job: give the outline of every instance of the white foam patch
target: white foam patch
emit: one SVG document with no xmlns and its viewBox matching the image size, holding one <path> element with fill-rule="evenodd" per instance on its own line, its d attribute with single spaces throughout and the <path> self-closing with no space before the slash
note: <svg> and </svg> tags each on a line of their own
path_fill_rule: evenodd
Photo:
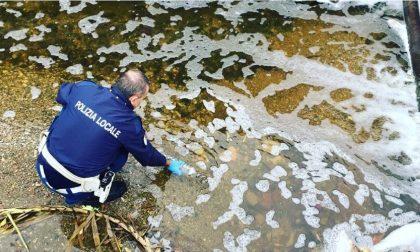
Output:
<svg viewBox="0 0 420 252">
<path fill-rule="evenodd" d="M 292 198 L 292 202 L 295 204 L 300 204 L 301 202 L 299 198 Z"/>
<path fill-rule="evenodd" d="M 401 200 L 395 197 L 388 195 L 386 195 L 384 196 L 387 201 L 388 199 L 388 201 L 400 206 L 403 206 L 405 203 Z"/>
<path fill-rule="evenodd" d="M 189 216 L 193 216 L 194 214 L 194 208 L 188 206 L 182 207 L 173 203 L 172 203 L 165 207 L 170 211 L 173 219 L 178 222 L 182 219 Z"/>
<path fill-rule="evenodd" d="M 40 56 L 39 57 L 35 56 L 30 56 L 27 58 L 31 61 L 33 61 L 43 65 L 46 69 L 50 68 L 52 64 L 56 63 L 55 62 L 54 60 L 48 57 Z"/>
<path fill-rule="evenodd" d="M 313 46 L 315 47 L 310 47 L 309 50 L 312 54 L 315 54 L 319 52 L 320 51 L 320 47 L 318 46 Z"/>
<path fill-rule="evenodd" d="M 289 150 L 289 149 L 288 145 L 287 145 L 283 143 L 279 144 L 277 144 L 273 145 L 271 149 L 270 154 L 275 156 L 279 155 L 281 151 L 288 150 Z"/>
<path fill-rule="evenodd" d="M 83 73 L 83 66 L 80 64 L 75 64 L 75 65 L 67 67 L 65 71 L 74 75 L 79 75 Z"/>
<path fill-rule="evenodd" d="M 203 138 L 204 142 L 211 148 L 213 148 L 215 141 L 213 137 L 209 136 L 208 135 L 208 134 L 201 129 L 197 129 L 195 132 L 195 136 L 198 140 L 199 139 Z"/>
<path fill-rule="evenodd" d="M 6 9 L 6 13 L 7 12 L 14 15 L 15 17 L 19 17 L 22 16 L 22 13 L 19 11 L 11 9 Z"/>
<path fill-rule="evenodd" d="M 348 196 L 341 192 L 337 190 L 333 190 L 332 193 L 333 194 L 337 196 L 340 203 L 344 208 L 348 209 L 350 205 L 349 199 Z"/>
<path fill-rule="evenodd" d="M 0 27 L 4 27 L 4 22 L 2 21 L 0 21 Z"/>
<path fill-rule="evenodd" d="M 151 227 L 157 227 L 155 228 L 159 227 L 163 218 L 163 215 L 159 215 L 152 217 L 153 216 L 149 216 L 147 219 L 150 226 L 151 224 Z"/>
<path fill-rule="evenodd" d="M 255 230 L 251 230 L 246 228 L 243 234 L 239 235 L 236 239 L 236 243 L 235 244 L 235 237 L 228 231 L 227 230 L 224 234 L 223 244 L 227 251 L 230 252 L 239 252 L 241 251 L 246 252 L 247 250 L 246 246 L 247 247 L 251 242 L 260 238 L 261 237 L 261 233 L 260 232 Z M 238 245 L 236 247 L 237 242 Z"/>
<path fill-rule="evenodd" d="M 275 166 L 270 172 L 271 173 L 265 173 L 263 176 L 263 177 L 275 182 L 279 182 L 280 181 L 280 177 L 287 176 L 287 172 L 286 171 L 283 167 L 279 166 Z"/>
<path fill-rule="evenodd" d="M 133 31 L 139 26 L 141 25 L 141 22 L 133 20 L 129 20 L 126 24 L 125 23 L 126 29 L 119 34 L 123 35 L 127 33 L 129 33 Z"/>
<path fill-rule="evenodd" d="M 262 157 L 261 158 L 261 154 L 259 150 L 255 150 L 254 155 L 255 155 L 255 159 L 250 161 L 249 164 L 249 165 L 254 166 L 258 166 L 260 162 Z"/>
<path fill-rule="evenodd" d="M 62 110 L 62 106 L 60 105 L 54 105 L 56 106 L 51 107 L 52 110 L 60 112 Z"/>
<path fill-rule="evenodd" d="M 40 25 L 36 27 L 35 27 L 40 33 L 37 35 L 32 35 L 29 39 L 29 41 L 33 42 L 42 41 L 44 37 L 45 33 L 50 33 L 52 30 L 44 25 Z"/>
<path fill-rule="evenodd" d="M 324 247 L 324 251 L 343 251 L 343 248 L 346 243 L 354 243 L 359 247 L 367 247 L 369 248 L 373 246 L 373 242 L 370 236 L 371 235 L 379 233 L 385 233 L 389 228 L 397 226 L 402 226 L 412 222 L 416 222 L 420 221 L 420 216 L 414 212 L 404 212 L 400 209 L 397 208 L 390 211 L 387 216 L 367 214 L 365 215 L 353 214 L 350 218 L 348 222 L 338 224 L 331 228 L 327 228 L 323 233 Z M 362 228 L 357 224 L 362 221 Z"/>
<path fill-rule="evenodd" d="M 198 167 L 202 170 L 207 170 L 207 167 L 204 161 L 200 161 L 196 162 L 197 167 Z"/>
<path fill-rule="evenodd" d="M 65 54 L 61 53 L 61 47 L 53 45 L 49 45 L 47 48 L 47 49 L 50 53 L 52 56 L 56 56 L 61 59 L 66 61 L 68 60 L 68 56 Z"/>
<path fill-rule="evenodd" d="M 247 182 L 238 180 L 236 179 L 232 179 L 231 183 L 235 185 L 230 192 L 232 196 L 232 201 L 229 206 L 229 210 L 222 215 L 218 217 L 216 221 L 212 223 L 214 229 L 218 229 L 218 226 L 229 221 L 235 216 L 244 224 L 248 225 L 252 223 L 254 219 L 254 217 L 250 215 L 247 215 L 244 209 L 239 206 L 242 204 L 243 200 L 244 193 L 248 190 L 248 186 Z"/>
<path fill-rule="evenodd" d="M 353 172 L 349 171 L 348 170 L 345 166 L 339 163 L 335 162 L 332 168 L 339 173 L 343 175 L 345 181 L 353 185 L 357 185 L 357 184 L 354 179 L 354 175 Z"/>
<path fill-rule="evenodd" d="M 84 18 L 79 21 L 78 25 L 80 28 L 82 33 L 87 34 L 92 34 L 92 37 L 96 38 L 98 37 L 96 33 L 94 33 L 97 27 L 102 23 L 106 23 L 110 21 L 109 19 L 101 17 L 104 13 L 104 11 L 100 11 L 97 15 L 87 16 L 89 17 Z"/>
<path fill-rule="evenodd" d="M 166 9 L 173 9 L 182 8 L 188 10 L 188 9 L 197 8 L 202 8 L 208 6 L 208 2 L 204 1 L 168 1 L 164 2 L 160 2 L 159 4 L 163 6 Z M 148 0 L 147 3 L 152 3 L 155 1 L 152 1 Z"/>
<path fill-rule="evenodd" d="M 358 204 L 362 206 L 365 200 L 365 198 L 369 196 L 369 190 L 368 186 L 364 184 L 360 184 L 358 190 L 355 192 L 354 197 L 354 198 Z"/>
<path fill-rule="evenodd" d="M 280 226 L 278 222 L 274 220 L 273 219 L 275 212 L 274 210 L 270 210 L 270 211 L 266 213 L 266 220 L 267 226 L 268 224 L 271 228 L 275 229 L 273 228 L 279 228 Z"/>
<path fill-rule="evenodd" d="M 170 17 L 170 21 L 176 22 L 177 21 L 181 21 L 182 19 L 182 17 L 178 15 L 175 15 Z"/>
<path fill-rule="evenodd" d="M 82 0 L 79 4 L 75 6 L 71 6 L 71 1 L 69 0 L 59 0 L 60 7 L 60 11 L 66 11 L 67 13 L 68 14 L 80 12 L 82 10 L 87 6 L 87 3 L 92 4 L 96 4 L 96 1 L 94 0 Z"/>
<path fill-rule="evenodd" d="M 26 28 L 18 30 L 10 31 L 6 34 L 4 36 L 5 39 L 10 38 L 15 39 L 13 40 L 19 41 L 25 39 L 27 37 L 26 33 L 30 30 L 27 28 Z"/>
<path fill-rule="evenodd" d="M 142 17 L 141 20 L 140 24 L 141 22 L 141 24 L 146 26 L 153 27 L 155 26 L 155 21 L 153 19 L 146 17 Z"/>
<path fill-rule="evenodd" d="M 259 181 L 258 181 L 256 185 L 255 185 L 258 190 L 262 192 L 267 192 L 269 189 L 269 185 L 270 185 L 268 180 L 261 180 Z"/>
<path fill-rule="evenodd" d="M 150 14 L 154 16 L 155 15 L 168 13 L 169 12 L 161 8 L 157 8 L 152 5 L 154 4 L 147 4 L 147 9 Z"/>
<path fill-rule="evenodd" d="M 161 118 L 162 116 L 162 114 L 161 113 L 157 111 L 153 111 L 151 114 L 152 117 L 157 118 Z"/>
<path fill-rule="evenodd" d="M 232 159 L 232 152 L 229 150 L 227 150 L 223 152 L 219 157 L 220 160 L 226 163 L 231 161 Z"/>
<path fill-rule="evenodd" d="M 185 146 L 179 146 L 179 145 L 175 147 L 175 151 L 179 154 L 183 156 L 187 156 L 190 152 Z"/>
<path fill-rule="evenodd" d="M 23 44 L 20 43 L 18 44 L 11 47 L 10 47 L 9 51 L 10 49 L 10 52 L 14 52 L 23 50 L 27 50 L 27 47 Z"/>
<path fill-rule="evenodd" d="M 295 244 L 294 245 L 295 248 L 303 248 L 305 245 L 306 235 L 304 234 L 300 234 L 298 237 L 298 238 Z"/>
<path fill-rule="evenodd" d="M 215 111 L 215 105 L 214 101 L 209 101 L 203 100 L 203 103 L 206 109 L 214 113 Z"/>
<path fill-rule="evenodd" d="M 209 191 L 213 191 L 216 189 L 220 182 L 223 176 L 223 174 L 227 172 L 229 167 L 225 164 L 221 164 L 219 167 L 215 167 L 215 166 L 210 167 L 210 171 L 211 169 L 213 173 L 213 177 L 209 177 L 208 180 L 209 187 Z"/>
<path fill-rule="evenodd" d="M 34 86 L 31 86 L 30 88 L 31 96 L 32 100 L 36 99 L 40 96 L 41 92 L 42 91 L 38 88 Z"/>
<path fill-rule="evenodd" d="M 382 200 L 380 192 L 376 190 L 370 189 L 371 194 L 373 199 L 376 204 L 378 204 L 382 209 L 383 207 L 383 200 Z"/>
<path fill-rule="evenodd" d="M 202 195 L 198 195 L 196 201 L 194 202 L 198 205 L 206 202 L 209 200 L 211 196 L 208 194 L 204 194 Z"/>
<path fill-rule="evenodd" d="M 35 15 L 35 19 L 40 19 L 44 17 L 46 15 L 44 13 L 40 12 Z"/>
<path fill-rule="evenodd" d="M 327 193 L 324 191 L 319 190 L 315 188 L 311 188 L 302 194 L 301 203 L 306 208 L 302 213 L 304 217 L 306 222 L 311 226 L 315 228 L 319 228 L 320 226 L 319 222 L 320 218 L 315 215 L 319 214 L 319 209 L 315 208 L 320 206 L 331 210 L 337 213 L 341 211 L 336 207 L 336 206 Z M 322 197 L 317 197 L 318 194 Z M 318 198 L 323 198 L 321 199 Z"/>
<path fill-rule="evenodd" d="M 291 191 L 288 189 L 285 181 L 282 181 L 278 183 L 278 186 L 281 192 L 281 194 L 285 199 L 289 199 L 292 195 Z"/>
<path fill-rule="evenodd" d="M 3 118 L 14 118 L 16 116 L 16 112 L 14 111 L 8 110 L 3 113 Z"/>
</svg>

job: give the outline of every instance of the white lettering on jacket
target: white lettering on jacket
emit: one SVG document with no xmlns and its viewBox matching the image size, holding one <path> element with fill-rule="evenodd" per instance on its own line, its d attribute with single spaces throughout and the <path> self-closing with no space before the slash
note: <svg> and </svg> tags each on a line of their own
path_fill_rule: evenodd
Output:
<svg viewBox="0 0 420 252">
<path fill-rule="evenodd" d="M 97 113 L 90 108 L 85 105 L 84 103 L 79 100 L 75 105 L 75 108 L 83 114 L 94 122 L 96 122 L 97 125 L 102 128 L 116 138 L 120 135 L 121 131 L 108 122 L 100 116 L 96 121 L 97 116 L 98 117 Z"/>
</svg>

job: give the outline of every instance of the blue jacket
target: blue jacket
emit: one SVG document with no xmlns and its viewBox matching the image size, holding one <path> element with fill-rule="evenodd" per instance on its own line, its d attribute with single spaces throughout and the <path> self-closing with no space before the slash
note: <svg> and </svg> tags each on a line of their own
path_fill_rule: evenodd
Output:
<svg viewBox="0 0 420 252">
<path fill-rule="evenodd" d="M 118 153 L 125 150 L 129 152 L 144 166 L 164 166 L 167 159 L 147 141 L 140 117 L 134 113 L 131 104 L 118 88 L 113 87 L 109 89 L 98 85 L 88 80 L 75 83 L 65 83 L 60 86 L 56 101 L 63 105 L 63 109 L 50 126 L 50 134 L 48 138 L 47 145 L 50 152 L 60 163 L 77 176 L 84 177 L 89 177 L 97 175 L 106 170 L 116 157 Z"/>
</svg>

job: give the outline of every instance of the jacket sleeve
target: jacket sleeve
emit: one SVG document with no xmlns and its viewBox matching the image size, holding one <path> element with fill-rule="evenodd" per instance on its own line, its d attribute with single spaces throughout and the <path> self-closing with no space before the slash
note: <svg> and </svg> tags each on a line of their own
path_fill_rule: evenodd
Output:
<svg viewBox="0 0 420 252">
<path fill-rule="evenodd" d="M 142 126 L 141 119 L 138 117 L 134 119 L 133 132 L 123 132 L 125 133 L 122 139 L 122 143 L 126 149 L 128 151 L 134 156 L 136 160 L 140 162 L 144 166 L 164 166 L 166 163 L 166 158 L 158 151 L 157 151 L 147 139 L 145 135 L 145 131 Z"/>
<path fill-rule="evenodd" d="M 69 96 L 71 92 L 73 87 L 74 87 L 74 84 L 70 83 L 64 83 L 61 85 L 56 98 L 56 101 L 64 106 L 67 105 L 68 99 Z"/>
</svg>

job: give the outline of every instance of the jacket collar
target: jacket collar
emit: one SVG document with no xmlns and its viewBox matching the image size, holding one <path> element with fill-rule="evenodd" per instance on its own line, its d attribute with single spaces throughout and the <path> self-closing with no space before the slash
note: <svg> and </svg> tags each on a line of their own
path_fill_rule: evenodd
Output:
<svg viewBox="0 0 420 252">
<path fill-rule="evenodd" d="M 118 87 L 112 86 L 111 89 L 110 89 L 113 94 L 118 98 L 125 103 L 127 107 L 129 107 L 132 111 L 134 108 L 131 104 L 131 103 L 128 99 L 122 92 Z"/>
</svg>

